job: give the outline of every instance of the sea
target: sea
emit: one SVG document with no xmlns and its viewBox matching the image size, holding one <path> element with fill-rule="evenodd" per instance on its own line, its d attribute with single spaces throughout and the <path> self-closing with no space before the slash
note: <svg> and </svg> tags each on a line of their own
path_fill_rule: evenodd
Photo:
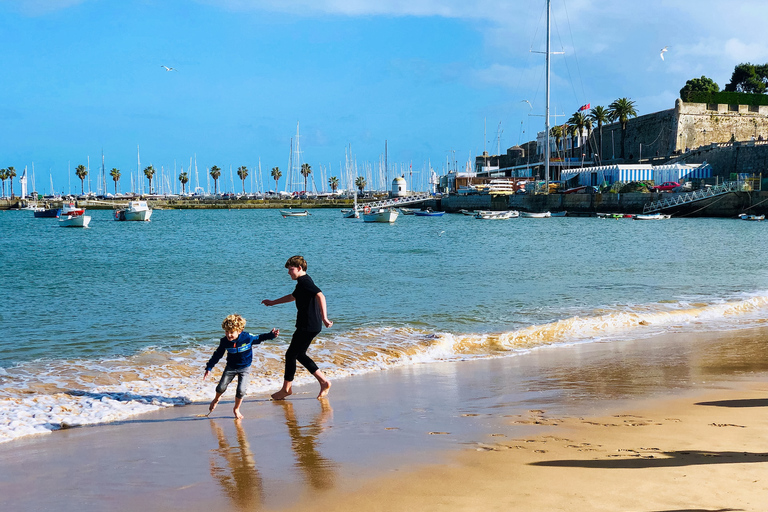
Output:
<svg viewBox="0 0 768 512">
<path fill-rule="evenodd" d="M 309 352 L 331 379 L 338 380 L 409 365 L 508 357 L 577 344 L 641 340 L 666 332 L 724 331 L 763 326 L 768 309 L 768 224 L 730 219 L 680 218 L 658 221 L 574 217 L 539 219 L 479 220 L 455 213 L 437 217 L 400 216 L 394 224 L 371 224 L 343 218 L 338 209 L 312 209 L 307 217 L 282 217 L 277 210 L 155 210 L 151 222 L 114 222 L 111 211 L 88 211 L 92 219 L 89 229 L 60 228 L 56 219 L 36 219 L 30 211 L 0 211 L 0 443 L 75 426 L 119 421 L 162 408 L 211 400 L 224 361 L 219 363 L 212 378 L 202 381 L 205 365 L 222 337 L 221 321 L 231 312 L 245 316 L 247 332 L 260 333 L 279 327 L 280 337 L 255 347 L 250 395 L 277 391 L 282 381 L 282 358 L 293 331 L 296 313 L 293 303 L 267 307 L 260 302 L 289 294 L 295 287 L 283 265 L 289 257 L 300 253 L 309 262 L 308 272 L 326 296 L 333 327 L 323 330 Z M 296 385 L 313 380 L 300 368 Z"/>
</svg>

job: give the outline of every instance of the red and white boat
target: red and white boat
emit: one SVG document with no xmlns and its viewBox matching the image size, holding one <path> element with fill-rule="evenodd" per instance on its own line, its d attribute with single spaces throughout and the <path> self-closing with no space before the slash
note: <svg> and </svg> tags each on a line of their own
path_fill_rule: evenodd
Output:
<svg viewBox="0 0 768 512">
<path fill-rule="evenodd" d="M 85 209 L 75 207 L 74 203 L 68 203 L 63 205 L 59 220 L 59 227 L 88 227 L 91 217 L 85 215 Z"/>
</svg>

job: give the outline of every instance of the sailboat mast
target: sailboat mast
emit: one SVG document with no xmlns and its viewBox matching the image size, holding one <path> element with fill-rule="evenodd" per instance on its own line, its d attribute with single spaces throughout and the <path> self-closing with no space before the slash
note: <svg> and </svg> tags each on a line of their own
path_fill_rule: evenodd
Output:
<svg viewBox="0 0 768 512">
<path fill-rule="evenodd" d="M 550 26 L 551 0 L 547 0 L 547 26 L 546 59 L 546 90 L 545 123 L 545 137 L 546 142 L 545 147 L 545 193 L 549 193 L 550 159 L 550 63 L 551 41 Z"/>
</svg>

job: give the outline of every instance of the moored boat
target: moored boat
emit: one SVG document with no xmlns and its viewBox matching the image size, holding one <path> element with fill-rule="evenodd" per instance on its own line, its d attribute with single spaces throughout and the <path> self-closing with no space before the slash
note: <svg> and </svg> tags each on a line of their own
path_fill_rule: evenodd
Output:
<svg viewBox="0 0 768 512">
<path fill-rule="evenodd" d="M 284 217 L 282 218 L 291 217 L 305 217 L 309 215 L 309 212 L 306 210 L 301 211 L 285 210 L 280 210 L 280 214 Z"/>
<path fill-rule="evenodd" d="M 366 208 L 363 213 L 363 221 L 369 223 L 394 223 L 400 213 L 396 209 L 383 208 L 373 209 L 373 210 Z"/>
<path fill-rule="evenodd" d="M 401 214 L 406 215 L 413 215 L 415 214 L 415 210 L 403 207 L 400 207 L 399 210 Z"/>
<path fill-rule="evenodd" d="M 434 211 L 430 208 L 429 208 L 425 210 L 414 210 L 412 213 L 416 216 L 424 216 L 437 217 L 441 216 L 445 213 L 441 211 Z"/>
<path fill-rule="evenodd" d="M 550 215 L 552 217 L 566 217 L 567 215 L 567 211 L 561 211 L 559 212 L 551 212 Z"/>
<path fill-rule="evenodd" d="M 34 211 L 34 218 L 59 218 L 62 209 L 56 208 L 45 208 L 43 209 Z"/>
<path fill-rule="evenodd" d="M 475 219 L 484 220 L 501 220 L 520 217 L 520 213 L 514 210 L 508 211 L 478 211 L 474 216 Z"/>
<path fill-rule="evenodd" d="M 548 218 L 552 216 L 551 212 L 546 211 L 548 212 L 521 212 L 520 215 L 521 218 Z"/>
<path fill-rule="evenodd" d="M 114 213 L 114 221 L 149 221 L 152 213 L 152 211 L 149 207 L 146 201 L 129 201 L 125 209 L 117 209 Z"/>
<path fill-rule="evenodd" d="M 78 227 L 87 228 L 92 217 L 85 215 L 85 209 L 68 208 L 65 206 L 66 213 L 62 213 L 59 219 L 59 227 Z"/>
<path fill-rule="evenodd" d="M 631 217 L 635 220 L 663 220 L 671 218 L 671 215 L 657 213 L 655 214 L 638 214 Z"/>
<path fill-rule="evenodd" d="M 747 214 L 743 213 L 738 216 L 741 220 L 754 221 L 761 221 L 765 219 L 765 215 L 761 215 Z"/>
</svg>

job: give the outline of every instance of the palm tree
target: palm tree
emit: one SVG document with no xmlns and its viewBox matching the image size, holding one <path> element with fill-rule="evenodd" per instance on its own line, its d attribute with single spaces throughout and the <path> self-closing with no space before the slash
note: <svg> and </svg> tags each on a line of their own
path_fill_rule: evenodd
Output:
<svg viewBox="0 0 768 512">
<path fill-rule="evenodd" d="M 178 177 L 178 178 L 182 185 L 182 195 L 186 194 L 185 193 L 185 186 L 188 182 L 189 180 L 188 173 L 182 171 Z"/>
<path fill-rule="evenodd" d="M 304 178 L 304 191 L 306 194 L 307 190 L 307 179 L 309 175 L 312 171 L 310 165 L 306 163 L 305 163 L 301 165 L 301 169 L 300 173 Z"/>
<path fill-rule="evenodd" d="M 355 180 L 355 186 L 359 189 L 361 194 L 367 184 L 365 178 L 361 176 L 358 176 Z"/>
<path fill-rule="evenodd" d="M 245 194 L 244 185 L 245 180 L 248 175 L 249 172 L 247 167 L 245 166 L 240 166 L 237 171 L 237 174 L 240 178 L 242 182 L 242 186 L 243 194 Z"/>
<path fill-rule="evenodd" d="M 591 143 L 590 143 L 592 132 L 592 121 L 589 116 L 585 116 L 585 126 L 587 130 L 587 157 L 591 159 L 592 152 Z"/>
<path fill-rule="evenodd" d="M 13 185 L 13 178 L 17 176 L 15 169 L 13 166 L 9 166 L 6 170 L 7 174 L 7 176 L 10 180 L 10 194 L 11 198 L 14 198 Z"/>
<path fill-rule="evenodd" d="M 611 121 L 619 121 L 622 129 L 621 154 L 621 158 L 625 159 L 625 150 L 626 128 L 627 123 L 630 117 L 637 117 L 637 113 L 634 107 L 635 102 L 627 98 L 619 98 L 610 104 L 608 110 Z"/>
<path fill-rule="evenodd" d="M 2 183 L 2 197 L 5 197 L 5 180 L 8 179 L 8 174 L 7 169 L 0 169 L 0 180 Z"/>
<path fill-rule="evenodd" d="M 88 175 L 88 171 L 85 166 L 81 164 L 76 167 L 76 172 L 75 170 L 76 175 L 81 181 L 81 194 L 84 194 L 84 180 L 87 175 Z"/>
<path fill-rule="evenodd" d="M 121 176 L 121 174 L 120 170 L 116 168 L 112 168 L 110 172 L 110 176 L 111 176 L 114 182 L 115 192 L 116 195 L 117 193 L 117 184 Z"/>
<path fill-rule="evenodd" d="M 602 128 L 605 123 L 609 122 L 609 117 L 608 110 L 604 107 L 599 105 L 591 109 L 590 114 L 590 119 L 597 124 L 599 135 L 598 152 L 597 150 L 599 164 L 601 163 L 603 152 L 602 150 L 603 144 Z"/>
<path fill-rule="evenodd" d="M 218 178 L 220 177 L 221 173 L 221 169 L 217 166 L 214 165 L 210 170 L 210 176 L 214 179 L 215 189 L 215 195 L 219 194 L 218 193 L 217 190 L 217 186 Z"/>
<path fill-rule="evenodd" d="M 580 112 L 575 112 L 568 121 L 568 122 L 572 129 L 572 135 L 577 135 L 580 137 L 587 125 L 588 119 L 584 113 Z M 581 144 L 581 157 L 583 161 L 584 155 L 584 144 Z"/>
<path fill-rule="evenodd" d="M 564 134 L 563 126 L 557 125 L 550 128 L 550 136 L 555 138 L 556 144 L 555 152 L 559 155 L 560 147 L 560 140 L 563 138 Z M 546 149 L 549 151 L 549 148 Z"/>
<path fill-rule="evenodd" d="M 275 188 L 275 192 L 277 192 L 278 188 L 278 182 L 282 174 L 278 167 L 273 167 L 271 171 L 271 175 L 275 181 L 276 183 Z"/>
<path fill-rule="evenodd" d="M 333 193 L 335 193 L 338 188 L 339 184 L 339 179 L 335 176 L 331 176 L 333 177 L 330 177 L 328 182 L 330 187 L 331 187 Z"/>
<path fill-rule="evenodd" d="M 149 182 L 149 193 L 151 196 L 152 192 L 152 183 L 153 177 L 156 172 L 156 171 L 152 165 L 148 166 L 143 171 Z"/>
</svg>

